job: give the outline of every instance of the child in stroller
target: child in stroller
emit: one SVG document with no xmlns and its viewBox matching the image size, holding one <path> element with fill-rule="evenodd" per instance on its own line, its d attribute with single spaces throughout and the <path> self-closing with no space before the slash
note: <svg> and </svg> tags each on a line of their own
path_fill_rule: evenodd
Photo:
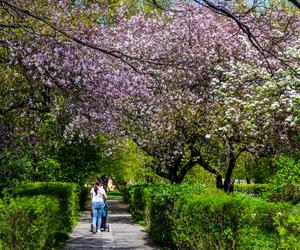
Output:
<svg viewBox="0 0 300 250">
<path fill-rule="evenodd" d="M 109 224 L 108 223 L 108 206 L 107 201 L 104 201 L 105 205 L 102 211 L 101 222 L 100 230 L 102 231 L 106 231 L 109 232 L 110 228 Z M 91 223 L 91 227 L 90 231 L 93 232 L 93 212 L 91 207 L 90 209 Z"/>
</svg>

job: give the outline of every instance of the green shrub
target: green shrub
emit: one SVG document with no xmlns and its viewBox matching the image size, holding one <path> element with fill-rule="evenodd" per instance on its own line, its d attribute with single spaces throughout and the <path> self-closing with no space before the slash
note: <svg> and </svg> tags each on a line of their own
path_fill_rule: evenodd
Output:
<svg viewBox="0 0 300 250">
<path fill-rule="evenodd" d="M 178 249 L 262 249 L 286 249 L 282 244 L 282 237 L 278 233 L 278 227 L 277 218 L 280 213 L 284 217 L 289 215 L 291 210 L 293 209 L 291 205 L 284 203 L 270 203 L 262 199 L 250 197 L 246 195 L 239 194 L 232 196 L 217 190 L 209 190 L 200 195 L 195 195 L 187 196 L 182 200 L 178 200 L 174 205 L 174 213 L 178 215 L 172 231 L 172 241 Z M 290 237 L 297 237 L 296 231 L 288 230 Z M 300 247 L 299 243 L 293 242 L 297 245 L 291 245 L 291 247 Z M 289 223 L 284 218 L 284 223 Z M 283 227 L 287 228 L 287 224 Z"/>
<path fill-rule="evenodd" d="M 127 190 L 127 194 L 129 195 L 125 195 L 127 202 L 128 200 L 130 204 L 129 205 L 130 211 L 136 221 L 143 220 L 143 211 L 145 208 L 145 204 L 144 199 L 146 198 L 145 195 L 142 195 L 143 189 L 144 189 L 149 185 L 137 185 L 135 186 L 130 186 Z"/>
<path fill-rule="evenodd" d="M 149 232 L 153 239 L 157 242 L 163 245 L 168 246 L 173 248 L 174 246 L 172 243 L 171 234 L 174 222 L 172 217 L 173 213 L 173 205 L 177 195 L 181 195 L 179 193 L 178 187 L 170 185 L 165 187 L 160 187 L 160 189 L 155 190 L 148 202 L 145 212 L 147 224 L 149 225 Z"/>
<path fill-rule="evenodd" d="M 285 249 L 296 250 L 300 249 L 300 241 L 299 243 L 300 235 L 300 204 L 299 204 L 295 206 L 288 212 L 290 213 L 279 213 L 274 217 L 275 221 L 276 229 L 280 237 L 280 243 L 281 249 Z"/>
<path fill-rule="evenodd" d="M 270 191 L 271 188 L 270 185 L 266 184 L 236 184 L 238 185 L 234 185 L 234 191 L 237 192 L 246 193 L 255 196 L 261 196 L 265 193 L 269 191 Z"/>
<path fill-rule="evenodd" d="M 149 205 L 147 201 L 149 201 L 151 198 L 154 192 L 154 190 L 158 190 L 160 187 L 160 185 L 154 185 L 142 184 L 140 185 L 132 186 L 128 188 L 128 194 L 129 200 L 130 210 L 135 220 L 138 221 L 144 220 L 147 205 Z"/>
<path fill-rule="evenodd" d="M 276 173 L 273 178 L 270 182 L 270 190 L 266 196 L 269 200 L 274 201 L 286 201 L 291 203 L 296 204 L 300 202 L 300 159 L 289 157 L 280 157 L 276 162 L 276 164 L 279 169 Z"/>
<path fill-rule="evenodd" d="M 2 249 L 16 249 L 14 250 L 23 249 L 46 249 L 46 246 L 50 248 L 54 243 L 55 239 L 54 238 L 59 227 L 59 223 L 60 218 L 59 213 L 59 201 L 55 197 L 38 196 L 34 197 L 24 197 L 13 199 L 10 204 L 5 207 L 1 216 L 0 227 L 2 242 Z"/>
<path fill-rule="evenodd" d="M 231 215 L 239 208 L 234 206 L 231 202 L 230 196 L 224 195 L 222 191 L 216 190 L 215 193 L 208 193 L 206 190 L 205 195 L 191 195 L 180 200 L 177 200 L 174 206 L 174 212 L 177 214 L 174 227 L 172 231 L 172 240 L 178 249 L 226 249 L 226 245 L 233 247 L 228 243 L 234 236 L 235 232 L 234 227 L 231 227 L 230 223 L 235 223 L 236 217 L 231 222 Z M 228 209 L 232 206 L 232 210 Z"/>
<path fill-rule="evenodd" d="M 173 204 L 175 200 L 182 196 L 187 195 L 191 193 L 199 193 L 204 189 L 204 185 L 187 185 L 189 184 L 175 185 L 168 184 L 162 185 L 155 185 L 146 184 L 142 185 L 132 186 L 128 189 L 128 193 L 130 208 L 134 218 L 139 221 L 143 220 L 148 228 L 149 228 L 149 232 L 153 239 L 163 245 L 172 246 L 171 237 L 171 229 L 173 224 L 172 213 Z"/>
<path fill-rule="evenodd" d="M 3 221 L 4 209 L 4 205 L 2 200 L 0 198 L 0 222 Z M 2 230 L 0 227 L 0 249 L 4 249 L 3 240 L 2 242 L 3 237 Z M 1 223 L 0 225 L 1 227 Z"/>
<path fill-rule="evenodd" d="M 291 249 L 300 249 L 299 241 L 295 240 L 299 235 L 299 207 L 294 207 L 288 203 L 271 203 L 265 200 L 240 193 L 233 194 L 227 194 L 220 190 L 191 185 L 144 185 L 129 188 L 130 207 L 140 219 L 143 218 L 154 240 L 172 249 L 268 249 L 286 249 L 287 241 Z"/>
<path fill-rule="evenodd" d="M 45 195 L 49 195 L 57 197 L 59 199 L 60 203 L 61 227 L 61 233 L 67 233 L 71 232 L 73 228 L 77 221 L 79 214 L 78 188 L 76 184 L 71 183 L 53 182 L 36 182 L 34 183 L 28 183 L 20 185 L 16 188 L 14 192 L 15 196 L 26 196 Z"/>
<path fill-rule="evenodd" d="M 245 206 L 244 214 L 248 214 L 244 222 L 244 231 L 241 235 L 239 249 L 300 249 L 300 243 L 292 239 L 299 239 L 299 230 L 300 210 L 288 203 L 283 202 L 277 203 L 271 203 L 264 200 L 256 199 L 244 199 L 243 202 Z M 286 243 L 289 238 L 289 247 Z M 297 220 L 299 224 L 295 224 Z"/>
<path fill-rule="evenodd" d="M 82 187 L 79 193 L 79 206 L 81 211 L 85 210 L 85 208 L 87 201 L 89 197 L 90 188 L 86 187 Z"/>
</svg>

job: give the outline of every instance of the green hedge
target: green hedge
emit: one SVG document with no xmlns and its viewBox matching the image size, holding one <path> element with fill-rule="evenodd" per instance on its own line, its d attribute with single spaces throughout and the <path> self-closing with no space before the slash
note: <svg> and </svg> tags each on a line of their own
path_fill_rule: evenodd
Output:
<svg viewBox="0 0 300 250">
<path fill-rule="evenodd" d="M 4 204 L 2 200 L 0 198 L 0 222 L 4 220 L 3 219 L 2 217 L 4 213 Z M 3 239 L 1 223 L 0 225 L 0 249 L 4 249 L 4 244 L 2 239 Z"/>
<path fill-rule="evenodd" d="M 199 195 L 192 195 L 178 202 L 174 206 L 174 211 L 179 214 L 178 218 L 174 219 L 175 225 L 172 234 L 172 240 L 179 249 L 285 249 L 280 242 L 282 238 L 278 231 L 278 218 L 281 216 L 280 220 L 289 224 L 287 218 L 292 210 L 292 205 L 285 203 L 269 203 L 261 199 L 251 197 L 239 194 L 233 196 L 217 191 L 212 191 Z M 289 231 L 291 238 L 297 239 L 298 232 L 288 227 L 284 228 Z M 290 245 L 290 249 L 298 249 L 300 246 L 295 240 L 294 245 Z"/>
<path fill-rule="evenodd" d="M 287 203 L 270 203 L 259 198 L 255 198 L 245 194 L 241 194 L 229 195 L 220 190 L 210 189 L 194 185 L 189 186 L 183 185 L 164 185 L 156 186 L 138 186 L 132 187 L 128 190 L 128 194 L 130 201 L 130 207 L 134 216 L 138 216 L 139 221 L 142 217 L 147 226 L 152 237 L 158 242 L 165 246 L 175 249 L 300 249 L 300 244 L 296 241 L 299 236 L 299 224 L 300 212 L 299 208 Z M 285 248 L 288 243 L 289 248 Z"/>
<path fill-rule="evenodd" d="M 270 185 L 266 184 L 238 184 L 234 185 L 234 191 L 237 192 L 246 193 L 255 196 L 261 196 L 265 193 L 269 192 L 271 188 Z"/>
<path fill-rule="evenodd" d="M 59 228 L 59 223 L 60 219 L 59 212 L 59 201 L 54 197 L 37 196 L 33 197 L 22 197 L 11 200 L 10 204 L 3 208 L 0 217 L 0 237 L 2 241 L 1 249 L 13 249 L 18 250 L 29 249 L 43 249 L 54 244 L 55 240 L 55 235 Z"/>
<path fill-rule="evenodd" d="M 270 181 L 270 185 L 271 189 L 265 196 L 268 200 L 275 201 L 285 201 L 289 202 L 293 204 L 300 204 L 300 158 L 292 157 L 288 157 L 280 156 L 276 161 L 277 171 Z"/>
<path fill-rule="evenodd" d="M 49 195 L 54 196 L 58 198 L 60 202 L 60 209 L 59 213 L 61 218 L 61 224 L 60 228 L 62 233 L 67 233 L 71 232 L 73 228 L 77 221 L 79 215 L 78 210 L 79 212 L 78 186 L 72 183 L 52 182 L 37 182 L 33 183 L 28 183 L 20 185 L 15 189 L 14 196 L 26 196 L 45 195 Z"/>
<path fill-rule="evenodd" d="M 81 211 L 84 211 L 85 210 L 87 201 L 90 196 L 89 193 L 90 195 L 90 189 L 92 188 L 86 187 L 82 187 L 79 193 L 79 206 Z"/>
<path fill-rule="evenodd" d="M 166 184 L 160 185 L 153 185 L 145 184 L 143 185 L 138 185 L 129 187 L 127 191 L 129 200 L 130 210 L 134 218 L 139 221 L 143 220 L 148 228 L 150 234 L 154 240 L 163 245 L 172 247 L 171 233 L 171 229 L 173 226 L 173 222 L 170 218 L 172 215 L 172 211 L 175 200 L 188 194 L 195 193 L 201 193 L 204 188 L 204 185 L 191 185 L 187 184 L 177 185 Z"/>
<path fill-rule="evenodd" d="M 196 185 L 184 184 L 180 185 L 162 184 L 155 184 L 157 185 L 149 184 L 143 184 L 139 185 L 130 186 L 126 191 L 125 196 L 127 201 L 129 202 L 131 213 L 133 213 L 135 219 L 139 220 L 143 220 L 145 217 L 145 213 L 150 202 L 156 197 L 158 193 L 163 196 L 157 202 L 165 202 L 165 198 L 167 198 L 171 201 L 187 192 L 190 193 L 201 193 L 205 186 L 203 185 Z"/>
</svg>

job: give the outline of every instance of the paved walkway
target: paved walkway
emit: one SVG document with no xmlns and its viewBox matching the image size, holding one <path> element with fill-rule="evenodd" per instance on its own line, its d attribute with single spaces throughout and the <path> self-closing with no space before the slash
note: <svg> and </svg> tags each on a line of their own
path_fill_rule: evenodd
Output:
<svg viewBox="0 0 300 250">
<path fill-rule="evenodd" d="M 131 216 L 127 211 L 128 206 L 119 198 L 113 198 L 108 200 L 109 208 L 108 220 L 110 227 L 110 232 L 99 232 L 95 234 L 89 232 L 91 220 L 89 211 L 83 212 L 81 218 L 66 244 L 63 250 L 90 250 L 109 249 L 124 250 L 128 249 L 141 250 L 160 249 L 153 244 L 142 226 L 133 223 Z"/>
</svg>

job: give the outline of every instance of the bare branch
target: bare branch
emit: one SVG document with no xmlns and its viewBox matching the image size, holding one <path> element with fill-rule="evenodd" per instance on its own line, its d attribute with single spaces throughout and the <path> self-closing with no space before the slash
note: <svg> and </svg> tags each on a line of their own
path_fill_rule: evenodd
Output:
<svg viewBox="0 0 300 250">
<path fill-rule="evenodd" d="M 181 169 L 178 175 L 178 180 L 180 180 L 180 182 L 183 180 L 187 172 L 195 166 L 196 163 L 197 165 L 197 161 L 195 159 L 191 158 L 187 164 Z"/>
<path fill-rule="evenodd" d="M 21 26 L 13 24 L 0 24 L 0 29 L 7 28 L 20 28 Z"/>
<path fill-rule="evenodd" d="M 42 113 L 46 113 L 51 111 L 50 110 L 49 107 L 40 108 L 32 106 L 28 106 L 26 102 L 22 102 L 20 103 L 15 103 L 13 104 L 9 107 L 5 109 L 0 109 L 0 115 L 5 115 L 14 110 L 19 109 L 25 109 L 35 111 Z"/>
<path fill-rule="evenodd" d="M 287 0 L 290 2 L 296 6 L 296 7 L 300 9 L 300 1 L 298 0 Z"/>
</svg>

